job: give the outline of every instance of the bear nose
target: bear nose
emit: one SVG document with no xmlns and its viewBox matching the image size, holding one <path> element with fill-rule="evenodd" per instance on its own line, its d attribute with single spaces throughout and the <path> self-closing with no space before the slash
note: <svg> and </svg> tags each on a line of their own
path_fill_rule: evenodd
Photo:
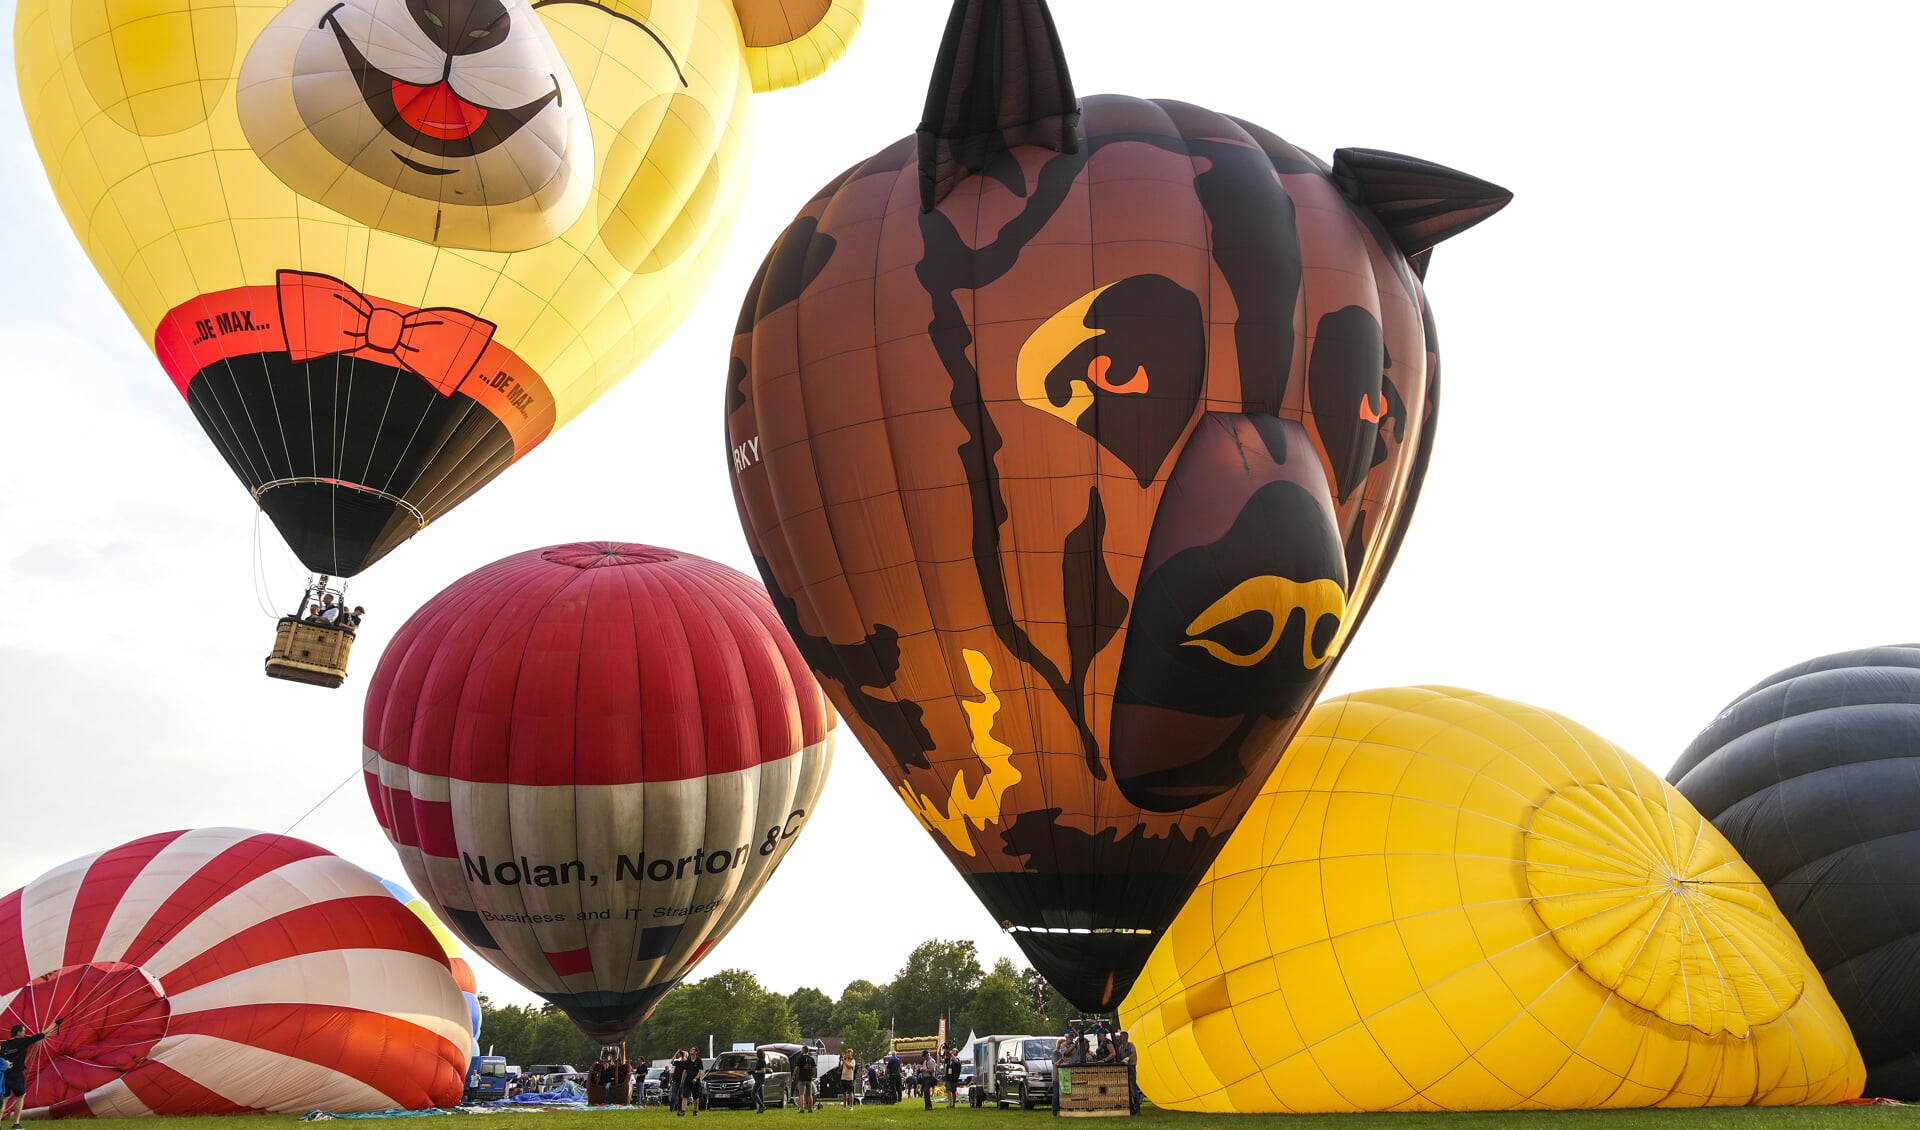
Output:
<svg viewBox="0 0 1920 1130">
<path fill-rule="evenodd" d="M 407 0 L 407 7 L 419 27 L 449 56 L 473 54 L 504 42 L 509 32 L 510 17 L 502 0 Z"/>
</svg>

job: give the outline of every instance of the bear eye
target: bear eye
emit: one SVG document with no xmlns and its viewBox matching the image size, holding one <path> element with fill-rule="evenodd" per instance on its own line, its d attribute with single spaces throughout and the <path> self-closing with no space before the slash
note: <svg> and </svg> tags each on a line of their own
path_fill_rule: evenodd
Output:
<svg viewBox="0 0 1920 1130">
<path fill-rule="evenodd" d="M 491 34 L 491 29 L 478 29 L 467 32 L 467 36 L 471 39 L 477 39 L 484 38 Z"/>
<path fill-rule="evenodd" d="M 427 19 L 436 27 L 444 27 L 444 21 L 435 13 L 429 9 L 424 12 Z"/>
</svg>

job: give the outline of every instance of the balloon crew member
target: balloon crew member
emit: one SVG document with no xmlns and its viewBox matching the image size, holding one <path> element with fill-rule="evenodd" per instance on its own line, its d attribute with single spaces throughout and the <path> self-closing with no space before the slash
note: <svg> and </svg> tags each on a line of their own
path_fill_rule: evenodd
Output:
<svg viewBox="0 0 1920 1130">
<path fill-rule="evenodd" d="M 960 1057 L 950 1048 L 945 1051 L 945 1082 L 947 1090 L 947 1105 L 950 1110 L 956 1105 L 961 1073 Z"/>
<path fill-rule="evenodd" d="M 923 1099 L 924 1109 L 931 1110 L 933 1105 L 933 1092 L 935 1081 L 935 1070 L 931 1051 L 923 1052 L 917 1067 L 915 1081 Z"/>
<path fill-rule="evenodd" d="M 850 1050 L 843 1050 L 840 1068 L 843 1086 L 841 1094 L 843 1107 L 858 1107 L 860 1100 L 860 1090 L 864 1073 Z"/>
<path fill-rule="evenodd" d="M 885 1061 L 888 1103 L 899 1103 L 904 1092 L 903 1076 L 905 1071 L 897 1053 L 890 1051 Z"/>
<path fill-rule="evenodd" d="M 817 1061 L 811 1050 L 804 1047 L 791 1059 L 792 1077 L 796 1085 L 801 1113 L 813 1113 L 817 1107 Z"/>
<path fill-rule="evenodd" d="M 1142 1096 L 1137 1083 L 1137 1068 L 1138 1056 L 1137 1049 L 1131 1042 L 1128 1034 L 1124 1029 L 1116 1033 L 1114 1041 L 1114 1062 L 1126 1068 L 1130 1103 L 1130 1113 L 1137 1115 L 1141 1111 Z"/>
<path fill-rule="evenodd" d="M 668 1093 L 668 1104 L 678 1117 L 684 1114 L 683 1098 L 685 1050 L 676 1051 L 670 1062 L 666 1074 Z"/>
<path fill-rule="evenodd" d="M 765 1113 L 766 1107 L 764 1092 L 764 1086 L 768 1069 L 765 1049 L 757 1049 L 755 1055 L 755 1064 L 751 1070 L 752 1090 L 756 1113 Z"/>
<path fill-rule="evenodd" d="M 28 1050 L 60 1027 L 64 1020 L 56 1019 L 49 1030 L 28 1035 L 25 1025 L 12 1025 L 7 1041 L 0 1042 L 0 1060 L 5 1061 L 4 1069 L 0 1072 L 0 1117 L 0 1122 L 4 1122 L 8 1109 L 12 1110 L 14 1130 L 20 1130 L 26 1091 L 25 1069 Z"/>
</svg>

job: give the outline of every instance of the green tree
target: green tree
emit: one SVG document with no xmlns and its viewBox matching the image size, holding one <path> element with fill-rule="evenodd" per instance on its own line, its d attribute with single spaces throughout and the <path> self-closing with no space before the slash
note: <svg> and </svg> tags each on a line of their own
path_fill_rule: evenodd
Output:
<svg viewBox="0 0 1920 1130">
<path fill-rule="evenodd" d="M 736 1043 L 794 1042 L 803 1036 L 785 997 L 764 988 L 750 972 L 729 968 L 698 982 L 682 985 L 667 994 L 648 1021 L 628 1036 L 629 1056 L 653 1059 L 669 1057 L 676 1050 L 693 1046 L 705 1054 L 709 1046 L 721 1051 Z"/>
<path fill-rule="evenodd" d="M 940 1016 L 964 1011 L 983 975 L 974 941 L 929 940 L 916 947 L 887 990 L 896 1035 L 934 1035 Z"/>
<path fill-rule="evenodd" d="M 747 1028 L 748 1035 L 737 1038 L 760 1044 L 776 1042 L 796 1042 L 805 1034 L 794 1018 L 786 999 L 773 992 L 765 992 L 750 1010 Z"/>
<path fill-rule="evenodd" d="M 846 986 L 835 1006 L 829 1022 L 829 1029 L 843 1034 L 860 1012 L 869 1011 L 880 1017 L 887 1016 L 886 990 L 864 979 L 856 979 Z"/>
<path fill-rule="evenodd" d="M 1018 1034 L 1042 1032 L 1040 1014 L 1033 1006 L 1027 983 L 1008 958 L 1000 958 L 993 970 L 982 978 L 961 1018 L 960 1026 L 980 1034 Z"/>
<path fill-rule="evenodd" d="M 831 1034 L 834 1003 L 826 994 L 817 988 L 803 987 L 788 995 L 786 1001 L 794 1022 L 799 1027 L 800 1035 L 808 1037 Z"/>
<path fill-rule="evenodd" d="M 497 1007 L 483 995 L 481 1043 L 510 1064 L 525 1067 L 535 1063 L 569 1063 L 582 1067 L 598 1055 L 597 1045 L 578 1031 L 564 1013 L 551 1004 L 536 1007 L 516 1005 Z"/>
<path fill-rule="evenodd" d="M 1022 971 L 1022 980 L 1027 989 L 1028 995 L 1040 1018 L 1039 1031 L 1046 1033 L 1057 1033 L 1065 1031 L 1068 1021 L 1079 1016 L 1079 1011 L 1069 1002 L 1036 970 L 1029 968 Z"/>
<path fill-rule="evenodd" d="M 882 1027 L 876 1012 L 862 1011 L 854 1014 L 840 1030 L 839 1034 L 844 1048 L 851 1050 L 860 1063 L 871 1063 L 883 1057 L 888 1047 L 886 1030 Z"/>
</svg>

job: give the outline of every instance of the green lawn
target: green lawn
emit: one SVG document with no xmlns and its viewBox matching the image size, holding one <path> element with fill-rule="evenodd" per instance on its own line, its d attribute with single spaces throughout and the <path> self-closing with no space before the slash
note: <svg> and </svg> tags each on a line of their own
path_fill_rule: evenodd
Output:
<svg viewBox="0 0 1920 1130">
<path fill-rule="evenodd" d="M 1496 1130 L 1642 1130 L 1769 1130 L 1776 1127 L 1823 1128 L 1920 1127 L 1920 1105 L 1909 1107 L 1737 1108 L 1505 1114 L 1299 1115 L 1196 1115 L 1152 1109 L 1131 1122 L 1089 1120 L 1078 1123 L 1084 1130 L 1324 1130 L 1474 1130 L 1483 1126 Z M 748 1111 L 712 1110 L 700 1115 L 697 1125 L 716 1130 L 751 1120 L 759 1130 L 777 1126 L 792 1130 L 829 1130 L 836 1125 L 856 1125 L 861 1130 L 963 1130 L 952 1123 L 963 1122 L 977 1130 L 1039 1129 L 1053 1123 L 1046 1112 L 938 1107 L 926 1112 L 917 1101 L 892 1107 L 873 1105 L 850 1110 L 825 1105 L 816 1115 L 803 1116 L 796 1110 L 771 1109 L 763 1116 Z M 503 1119 L 521 1130 L 630 1130 L 639 1121 L 663 1130 L 670 1119 L 678 1130 L 695 1130 L 663 1109 L 540 1112 L 515 1110 L 495 1115 L 452 1115 L 460 1121 Z M 260 1115 L 165 1119 L 166 1130 L 294 1130 L 295 1115 Z M 103 1120 L 86 1123 L 90 1130 L 160 1130 L 157 1119 Z M 444 1125 L 438 1120 L 401 1119 L 367 1126 L 391 1126 L 393 1130 L 423 1130 Z"/>
</svg>

